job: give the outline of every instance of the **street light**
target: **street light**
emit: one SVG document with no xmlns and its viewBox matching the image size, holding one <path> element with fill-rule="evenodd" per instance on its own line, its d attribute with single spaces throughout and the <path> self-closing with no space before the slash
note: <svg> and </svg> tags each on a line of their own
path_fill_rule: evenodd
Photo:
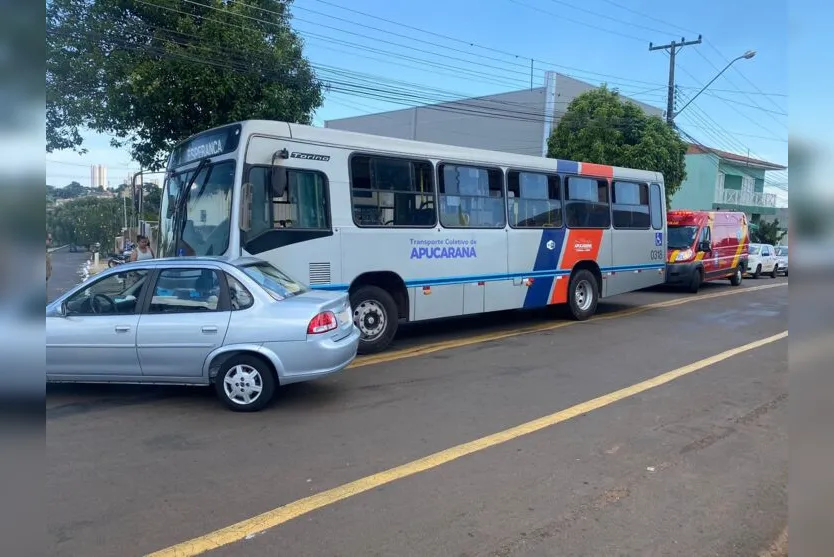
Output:
<svg viewBox="0 0 834 557">
<path fill-rule="evenodd" d="M 676 117 L 687 107 L 719 77 L 736 62 L 742 59 L 752 59 L 756 54 L 756 50 L 749 50 L 732 60 L 695 95 L 679 110 L 674 113 L 672 119 Z"/>
</svg>

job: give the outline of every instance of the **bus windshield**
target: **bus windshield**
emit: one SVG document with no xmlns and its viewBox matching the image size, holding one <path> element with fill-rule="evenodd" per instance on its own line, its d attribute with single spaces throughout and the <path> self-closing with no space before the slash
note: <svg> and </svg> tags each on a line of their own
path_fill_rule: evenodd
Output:
<svg viewBox="0 0 834 557">
<path fill-rule="evenodd" d="M 695 226 L 668 226 L 668 240 L 667 244 L 669 249 L 686 249 L 691 247 L 699 228 Z"/>
<path fill-rule="evenodd" d="M 215 163 L 203 165 L 185 197 L 180 202 L 179 215 L 177 215 L 177 199 L 181 194 L 180 190 L 188 184 L 192 177 L 194 169 L 172 174 L 166 179 L 162 197 L 160 230 L 161 240 L 161 256 L 166 257 L 181 255 L 192 255 L 201 256 L 222 254 L 228 249 L 230 234 L 230 223 L 235 170 L 235 160 L 226 160 Z"/>
</svg>

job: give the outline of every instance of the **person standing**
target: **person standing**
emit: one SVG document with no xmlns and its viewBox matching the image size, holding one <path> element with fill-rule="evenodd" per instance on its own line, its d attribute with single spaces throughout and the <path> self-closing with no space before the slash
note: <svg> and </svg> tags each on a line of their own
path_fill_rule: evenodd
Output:
<svg viewBox="0 0 834 557">
<path fill-rule="evenodd" d="M 138 244 L 133 250 L 130 257 L 130 261 L 137 261 L 155 258 L 154 253 L 149 244 L 149 239 L 143 235 L 138 235 L 137 240 Z"/>
</svg>

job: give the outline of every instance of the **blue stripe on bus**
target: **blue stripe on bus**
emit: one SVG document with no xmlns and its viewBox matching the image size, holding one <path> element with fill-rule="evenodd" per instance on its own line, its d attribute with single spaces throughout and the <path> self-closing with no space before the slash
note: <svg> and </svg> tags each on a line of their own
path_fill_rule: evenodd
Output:
<svg viewBox="0 0 834 557">
<path fill-rule="evenodd" d="M 579 162 L 557 159 L 557 171 L 562 172 L 574 174 L 579 174 Z"/>
<path fill-rule="evenodd" d="M 557 276 L 570 276 L 571 270 L 542 269 L 521 273 L 478 275 L 465 275 L 450 277 L 440 277 L 420 279 L 405 281 L 406 287 L 440 286 L 444 285 L 465 284 L 476 282 L 496 282 L 516 279 L 533 278 L 553 279 Z M 622 272 L 638 270 L 646 270 L 665 269 L 665 263 L 661 264 L 645 264 L 607 267 L 601 268 L 601 272 Z M 349 289 L 350 284 L 319 284 L 310 286 L 313 290 L 334 291 L 345 291 Z M 548 284 L 552 285 L 552 281 L 543 280 L 538 282 L 542 284 Z M 530 289 L 536 288 L 537 283 L 535 280 Z"/>
<path fill-rule="evenodd" d="M 534 266 L 534 272 L 543 274 L 544 280 L 535 280 L 528 289 L 523 304 L 523 308 L 541 307 L 547 305 L 551 288 L 554 282 L 566 231 L 563 227 L 558 229 L 543 229 Z M 548 243 L 552 243 L 552 249 L 548 249 Z"/>
</svg>

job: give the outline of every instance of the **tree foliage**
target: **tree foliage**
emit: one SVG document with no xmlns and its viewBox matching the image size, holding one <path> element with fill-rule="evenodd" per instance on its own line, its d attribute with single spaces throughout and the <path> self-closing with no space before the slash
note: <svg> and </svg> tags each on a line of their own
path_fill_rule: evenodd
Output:
<svg viewBox="0 0 834 557">
<path fill-rule="evenodd" d="M 56 245 L 69 244 L 87 245 L 100 242 L 105 251 L 114 244 L 115 237 L 120 235 L 124 222 L 124 208 L 122 199 L 114 198 L 100 198 L 88 197 L 70 201 L 62 205 L 53 208 L 47 215 L 47 229 L 51 231 Z M 128 204 L 128 218 L 130 218 L 130 208 Z"/>
<path fill-rule="evenodd" d="M 147 168 L 159 169 L 159 161 L 174 143 L 192 134 L 233 121 L 252 118 L 275 119 L 309 124 L 312 112 L 322 104 L 322 86 L 302 52 L 301 39 L 290 29 L 289 0 L 249 0 L 240 3 L 223 0 L 155 0 L 149 3 L 136 0 L 51 0 L 47 7 L 47 151 L 70 149 L 84 152 L 82 134 L 85 128 L 115 136 L 115 147 L 129 146 L 134 159 Z"/>
<path fill-rule="evenodd" d="M 548 157 L 663 172 L 667 199 L 667 205 L 686 177 L 685 163 L 686 143 L 659 117 L 646 115 L 637 105 L 624 99 L 616 92 L 604 86 L 581 94 L 571 102 L 556 128 L 548 139 Z"/>
<path fill-rule="evenodd" d="M 787 231 L 781 230 L 778 218 L 770 222 L 763 221 L 758 223 L 756 229 L 751 231 L 751 237 L 756 242 L 766 244 L 776 245 L 786 236 Z"/>
</svg>

